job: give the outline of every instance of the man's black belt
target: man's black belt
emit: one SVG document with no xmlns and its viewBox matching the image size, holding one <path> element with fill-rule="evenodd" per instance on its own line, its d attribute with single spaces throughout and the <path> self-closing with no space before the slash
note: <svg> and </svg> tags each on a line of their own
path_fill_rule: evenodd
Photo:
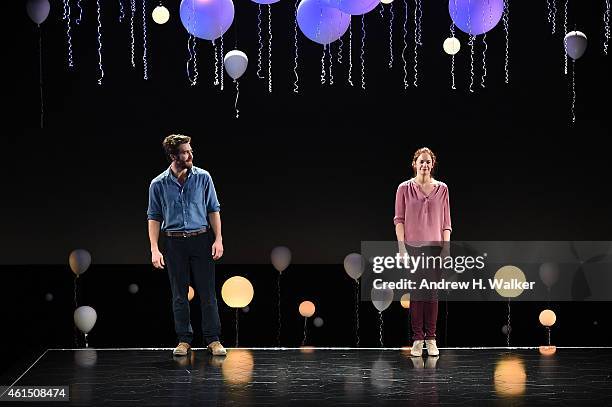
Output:
<svg viewBox="0 0 612 407">
<path fill-rule="evenodd" d="M 196 231 L 191 232 L 171 231 L 167 231 L 166 230 L 165 235 L 169 237 L 185 237 L 183 238 L 196 236 L 207 232 L 207 227 L 205 227 L 201 229 Z"/>
</svg>

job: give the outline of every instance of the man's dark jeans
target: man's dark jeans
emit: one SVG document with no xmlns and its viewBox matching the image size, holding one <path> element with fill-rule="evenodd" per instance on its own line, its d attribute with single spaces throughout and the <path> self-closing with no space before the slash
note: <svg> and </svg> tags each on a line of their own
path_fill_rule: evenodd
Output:
<svg viewBox="0 0 612 407">
<path fill-rule="evenodd" d="M 202 329 L 204 345 L 219 340 L 221 326 L 218 311 L 215 288 L 215 266 L 212 258 L 211 233 L 208 232 L 190 237 L 166 237 L 165 261 L 171 286 L 175 329 L 179 342 L 186 342 L 191 344 L 193 340 L 193 331 L 190 321 L 190 310 L 188 298 L 188 288 L 190 284 L 199 296 L 202 318 Z"/>
</svg>

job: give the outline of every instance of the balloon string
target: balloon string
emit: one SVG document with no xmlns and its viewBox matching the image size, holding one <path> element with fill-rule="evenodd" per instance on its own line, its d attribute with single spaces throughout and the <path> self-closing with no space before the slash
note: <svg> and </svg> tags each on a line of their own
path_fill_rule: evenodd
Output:
<svg viewBox="0 0 612 407">
<path fill-rule="evenodd" d="M 119 16 L 119 22 L 123 22 L 123 20 L 125 17 L 125 16 L 124 8 L 122 0 L 119 0 L 119 9 L 120 7 Z M 78 0 L 79 8 L 81 0 Z"/>
<path fill-rule="evenodd" d="M 75 19 L 75 23 L 79 26 L 82 20 L 82 15 L 83 11 L 82 7 L 81 0 L 77 0 L 77 6 L 79 10 L 79 16 Z M 123 12 L 123 9 L 121 3 L 120 4 L 121 8 L 121 12 Z"/>
<path fill-rule="evenodd" d="M 333 75 L 332 70 L 333 64 L 332 47 L 332 43 L 330 43 L 329 45 L 328 43 L 329 62 L 329 84 L 330 86 L 333 85 Z"/>
<path fill-rule="evenodd" d="M 236 86 L 236 95 L 235 102 L 234 107 L 235 105 L 236 118 L 239 118 L 238 100 L 239 98 L 239 84 L 237 80 L 235 80 Z"/>
<path fill-rule="evenodd" d="M 575 123 L 576 119 L 575 110 L 576 95 L 575 84 L 575 60 L 572 60 L 572 104 L 571 108 L 572 112 L 572 123 Z"/>
<path fill-rule="evenodd" d="M 214 78 L 213 85 L 218 87 L 219 83 L 218 64 L 217 46 L 216 45 L 215 40 L 212 40 L 213 45 L 214 57 Z"/>
<path fill-rule="evenodd" d="M 295 4 L 294 19 L 295 17 L 294 26 L 294 47 L 295 51 L 294 60 L 294 73 L 295 77 L 294 86 L 294 90 L 293 88 L 294 93 L 299 93 L 299 88 L 298 84 L 299 78 L 297 68 L 298 70 L 298 42 L 297 19 L 297 8 L 300 0 L 296 0 Z"/>
<path fill-rule="evenodd" d="M 197 84 L 197 80 L 199 76 L 198 66 L 197 61 L 197 40 L 195 36 L 191 35 L 192 42 L 193 60 L 193 73 L 194 71 L 193 77 L 193 81 L 192 85 L 196 85 Z"/>
<path fill-rule="evenodd" d="M 414 79 L 413 84 L 416 88 L 418 85 L 418 60 L 419 30 L 419 24 L 417 19 L 418 9 L 419 0 L 415 0 L 414 21 L 415 25 L 415 29 L 414 33 L 415 37 L 414 52 Z"/>
<path fill-rule="evenodd" d="M 485 89 L 485 79 L 487 74 L 486 61 L 486 53 L 488 46 L 487 47 L 486 37 L 486 33 L 484 33 L 483 37 L 483 41 L 484 47 L 482 55 L 483 55 L 483 72 L 481 80 L 481 87 Z"/>
<path fill-rule="evenodd" d="M 88 334 L 86 333 L 84 333 L 85 343 L 85 347 L 88 348 Z"/>
<path fill-rule="evenodd" d="M 220 88 L 223 92 L 224 88 L 224 53 L 223 46 L 224 48 L 223 38 L 223 34 L 220 38 L 220 67 L 219 71 L 220 79 Z"/>
<path fill-rule="evenodd" d="M 470 34 L 468 43 L 470 47 L 470 76 L 471 78 L 469 88 L 469 92 L 475 92 L 472 88 L 474 83 L 474 35 Z"/>
<path fill-rule="evenodd" d="M 280 347 L 281 341 L 281 279 L 282 273 L 279 272 L 277 276 L 277 305 L 278 325 L 277 338 L 276 342 L 278 347 Z"/>
<path fill-rule="evenodd" d="M 405 55 L 408 44 L 407 43 L 407 38 L 408 32 L 407 28 L 408 14 L 409 13 L 407 0 L 403 0 L 405 11 L 405 16 L 403 24 L 403 47 L 402 52 L 403 70 L 404 74 L 403 79 L 404 85 L 404 89 L 407 89 L 409 85 L 407 79 L 407 61 Z"/>
<path fill-rule="evenodd" d="M 390 6 L 390 10 L 389 31 L 389 63 L 389 68 L 392 68 L 394 60 L 393 55 L 393 22 L 394 18 L 393 3 L 391 3 Z"/>
<path fill-rule="evenodd" d="M 379 8 L 380 18 L 383 19 L 384 17 L 384 6 L 382 5 L 381 4 Z"/>
<path fill-rule="evenodd" d="M 363 14 L 362 17 L 362 27 L 361 50 L 361 86 L 364 91 L 366 89 L 365 76 L 365 41 L 366 37 L 365 24 L 365 14 Z"/>
<path fill-rule="evenodd" d="M 359 326 L 359 282 L 360 281 L 356 280 L 355 287 L 355 313 L 356 331 L 355 329 L 356 335 L 356 347 L 360 347 Z"/>
<path fill-rule="evenodd" d="M 606 0 L 606 8 L 603 15 L 604 27 L 604 32 L 603 51 L 605 55 L 608 55 L 607 49 L 610 36 L 610 1 Z"/>
<path fill-rule="evenodd" d="M 268 90 L 270 94 L 272 91 L 272 21 L 271 6 L 272 5 L 268 4 L 268 32 L 269 36 L 268 41 Z"/>
<path fill-rule="evenodd" d="M 44 126 L 44 109 L 43 86 L 43 77 L 42 54 L 42 31 L 40 25 L 38 25 L 39 39 L 39 76 L 40 98 L 40 128 L 42 129 Z"/>
<path fill-rule="evenodd" d="M 307 317 L 305 317 L 304 320 L 304 333 L 303 340 L 301 345 L 304 346 L 306 342 L 307 338 Z"/>
<path fill-rule="evenodd" d="M 566 0 L 564 4 L 564 36 L 568 33 L 567 29 L 568 11 L 568 0 Z M 567 61 L 568 63 L 567 52 L 567 43 L 565 37 L 564 38 L 564 73 L 566 76 L 568 72 Z"/>
<path fill-rule="evenodd" d="M 130 23 L 131 45 L 131 63 L 133 68 L 135 68 L 136 67 L 135 62 L 135 38 L 134 21 L 134 17 L 136 9 L 135 0 L 131 0 L 130 7 L 131 14 L 130 17 Z"/>
<path fill-rule="evenodd" d="M 326 45 L 323 45 L 323 52 L 321 58 L 321 76 L 320 78 L 321 84 L 325 84 L 326 82 L 326 77 L 325 62 L 324 57 L 325 59 L 325 49 Z"/>
<path fill-rule="evenodd" d="M 550 327 L 545 327 L 547 328 L 548 346 L 552 345 L 551 344 L 551 331 Z"/>
<path fill-rule="evenodd" d="M 67 51 L 68 63 L 68 67 L 74 67 L 73 60 L 72 46 L 72 42 L 70 22 L 71 10 L 69 0 L 64 0 L 64 13 L 63 18 L 66 22 L 66 27 L 67 45 L 68 49 Z"/>
<path fill-rule="evenodd" d="M 354 86 L 354 85 L 352 81 L 352 22 L 349 22 L 349 68 L 348 73 L 347 80 L 350 86 Z"/>
<path fill-rule="evenodd" d="M 508 298 L 507 309 L 507 347 L 510 347 L 510 340 L 511 322 L 511 315 L 510 298 Z"/>
<path fill-rule="evenodd" d="M 343 57 L 342 53 L 344 45 L 343 37 L 340 37 L 339 42 L 338 54 L 337 58 L 337 62 L 340 64 L 342 64 L 342 57 Z"/>
<path fill-rule="evenodd" d="M 417 0 L 418 19 L 418 38 L 417 42 L 419 46 L 422 46 L 422 15 L 423 17 L 422 5 L 421 0 Z"/>
<path fill-rule="evenodd" d="M 504 0 L 504 6 L 503 21 L 505 36 L 505 83 L 508 84 L 509 82 L 509 0 Z"/>
<path fill-rule="evenodd" d="M 261 18 L 261 5 L 258 4 L 257 24 L 258 36 L 259 47 L 258 50 L 258 68 L 256 74 L 259 79 L 263 79 L 265 78 L 261 75 L 262 63 L 262 57 L 263 43 L 262 39 Z"/>
<path fill-rule="evenodd" d="M 239 344 L 239 315 L 238 308 L 235 308 L 235 332 L 236 336 L 235 341 L 235 347 L 238 348 Z"/>
<path fill-rule="evenodd" d="M 102 35 L 101 31 L 102 27 L 101 22 L 101 11 L 100 0 L 97 0 L 97 16 L 98 24 L 97 28 L 98 38 L 98 48 L 99 64 L 100 76 L 98 79 L 98 85 L 102 85 L 102 81 L 104 74 L 102 63 Z"/>
<path fill-rule="evenodd" d="M 556 0 L 551 0 L 552 2 L 552 15 L 551 19 L 552 23 L 552 34 L 555 34 L 556 30 L 556 17 L 557 11 Z"/>
<path fill-rule="evenodd" d="M 147 19 L 146 10 L 146 0 L 143 0 L 143 7 L 142 11 L 143 23 L 143 74 L 144 80 L 148 80 L 148 74 L 147 53 L 147 27 L 146 23 Z"/>
<path fill-rule="evenodd" d="M 382 313 L 383 312 L 379 311 L 379 339 L 380 347 L 384 347 L 383 338 L 383 318 Z"/>
</svg>

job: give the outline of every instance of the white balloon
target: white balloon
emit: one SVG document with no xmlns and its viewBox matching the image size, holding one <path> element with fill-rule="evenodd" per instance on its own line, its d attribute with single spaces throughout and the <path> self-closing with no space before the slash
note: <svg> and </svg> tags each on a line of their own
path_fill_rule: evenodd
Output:
<svg viewBox="0 0 612 407">
<path fill-rule="evenodd" d="M 313 325 L 318 328 L 322 327 L 324 323 L 323 319 L 320 317 L 316 317 L 313 321 Z"/>
<path fill-rule="evenodd" d="M 351 253 L 345 257 L 344 262 L 344 266 L 345 270 L 350 277 L 356 280 L 363 274 L 364 268 L 363 259 L 361 254 L 355 253 Z"/>
<path fill-rule="evenodd" d="M 540 266 L 539 271 L 539 275 L 543 283 L 549 288 L 550 288 L 558 281 L 560 272 L 557 264 L 548 262 L 550 263 L 544 263 Z"/>
<path fill-rule="evenodd" d="M 45 300 L 49 302 L 53 300 L 53 298 L 54 298 L 52 293 L 47 293 L 45 296 Z"/>
<path fill-rule="evenodd" d="M 153 10 L 152 15 L 153 20 L 158 24 L 165 24 L 169 19 L 170 15 L 168 9 L 162 5 L 159 5 Z"/>
<path fill-rule="evenodd" d="M 392 0 L 381 0 L 379 1 L 383 4 L 390 4 L 394 1 Z"/>
<path fill-rule="evenodd" d="M 91 263 L 91 257 L 90 253 L 86 250 L 82 249 L 76 249 L 71 252 L 69 258 L 69 264 L 71 269 L 77 276 L 84 273 L 89 267 Z"/>
<path fill-rule="evenodd" d="M 227 73 L 231 78 L 235 80 L 239 78 L 243 75 L 246 70 L 248 63 L 248 59 L 247 55 L 243 52 L 239 50 L 232 50 L 227 53 L 224 58 L 224 66 Z"/>
<path fill-rule="evenodd" d="M 92 307 L 88 306 L 82 306 L 77 308 L 74 312 L 74 320 L 75 324 L 79 330 L 86 334 L 89 333 L 94 326 L 96 322 L 97 318 L 97 313 Z"/>
<path fill-rule="evenodd" d="M 460 49 L 460 44 L 459 40 L 455 37 L 450 37 L 446 39 L 445 40 L 443 44 L 443 48 L 446 53 L 450 55 L 454 55 L 458 53 Z"/>
<path fill-rule="evenodd" d="M 282 246 L 278 246 L 273 249 L 271 253 L 271 261 L 276 270 L 280 273 L 286 269 L 289 265 L 291 261 L 291 256 L 292 258 L 291 252 L 288 247 Z"/>
<path fill-rule="evenodd" d="M 377 289 L 373 287 L 371 291 L 371 300 L 376 309 L 381 312 L 388 308 L 392 302 L 394 297 L 394 292 L 390 289 Z"/>
<path fill-rule="evenodd" d="M 139 286 L 136 284 L 134 283 L 129 285 L 128 290 L 131 294 L 135 294 L 138 293 L 139 289 Z"/>
<path fill-rule="evenodd" d="M 586 49 L 587 45 L 587 38 L 585 34 L 579 31 L 570 31 L 564 38 L 564 43 L 566 52 L 568 56 L 575 60 L 580 58 L 584 53 Z"/>
</svg>

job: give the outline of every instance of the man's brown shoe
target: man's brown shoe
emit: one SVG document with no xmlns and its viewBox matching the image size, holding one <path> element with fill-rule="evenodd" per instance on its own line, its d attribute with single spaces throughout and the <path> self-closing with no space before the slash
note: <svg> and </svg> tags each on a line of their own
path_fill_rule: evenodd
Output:
<svg viewBox="0 0 612 407">
<path fill-rule="evenodd" d="M 221 344 L 219 341 L 215 341 L 211 343 L 210 343 L 207 348 L 210 353 L 215 356 L 222 356 L 227 354 L 226 350 Z"/>
<path fill-rule="evenodd" d="M 187 354 L 190 349 L 190 344 L 185 342 L 180 342 L 174 350 L 173 355 L 179 356 L 183 356 L 187 355 Z"/>
</svg>

